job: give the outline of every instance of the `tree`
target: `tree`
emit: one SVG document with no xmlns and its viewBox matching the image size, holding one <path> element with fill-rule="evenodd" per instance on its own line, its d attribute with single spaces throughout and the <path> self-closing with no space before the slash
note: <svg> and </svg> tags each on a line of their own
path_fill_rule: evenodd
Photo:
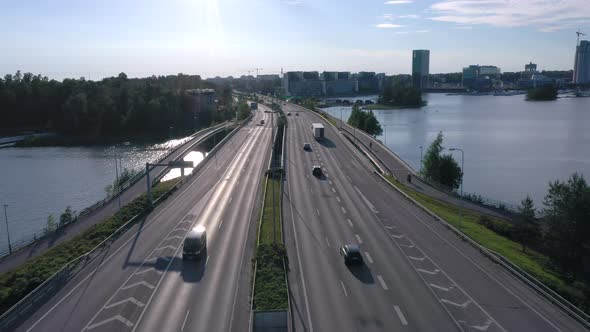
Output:
<svg viewBox="0 0 590 332">
<path fill-rule="evenodd" d="M 535 240 L 538 235 L 539 231 L 534 204 L 533 200 L 528 195 L 522 200 L 518 209 L 519 211 L 519 216 L 517 220 L 516 231 L 518 240 L 519 240 L 522 246 L 522 251 L 526 253 L 526 246 Z"/>
<path fill-rule="evenodd" d="M 365 112 L 361 110 L 356 103 L 353 107 L 351 114 L 347 122 L 349 125 L 357 128 L 373 136 L 379 135 L 384 131 L 372 111 Z"/>
<path fill-rule="evenodd" d="M 443 136 L 442 132 L 439 132 L 435 140 L 431 143 L 424 156 L 423 160 L 422 175 L 426 178 L 434 182 L 439 183 L 449 188 L 456 189 L 460 186 L 463 174 L 461 169 L 458 164 L 454 159 L 451 154 L 441 154 L 444 149 L 442 146 L 443 140 Z"/>
<path fill-rule="evenodd" d="M 65 210 L 60 216 L 59 227 L 61 227 L 68 224 L 74 222 L 77 218 L 76 213 L 77 212 L 73 210 L 72 211 L 71 206 L 67 206 Z"/>
<path fill-rule="evenodd" d="M 549 183 L 549 190 L 543 202 L 545 219 L 547 226 L 545 242 L 548 253 L 555 263 L 566 273 L 570 273 L 574 279 L 581 274 L 585 280 L 590 281 L 590 262 L 588 258 L 590 254 L 590 188 L 582 175 L 575 173 L 565 182 L 556 181 Z"/>
<path fill-rule="evenodd" d="M 558 91 L 557 87 L 553 85 L 546 85 L 548 86 L 543 86 L 532 88 L 527 91 L 527 100 L 542 101 L 548 101 L 557 99 Z"/>
</svg>

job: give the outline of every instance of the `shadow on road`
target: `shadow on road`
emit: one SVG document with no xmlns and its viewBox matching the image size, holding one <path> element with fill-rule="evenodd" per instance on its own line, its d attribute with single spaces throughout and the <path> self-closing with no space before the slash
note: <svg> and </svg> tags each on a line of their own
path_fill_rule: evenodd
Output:
<svg viewBox="0 0 590 332">
<path fill-rule="evenodd" d="M 318 141 L 319 144 L 325 147 L 330 148 L 335 148 L 336 146 L 333 141 L 326 137 L 325 136 L 322 140 Z"/>
<path fill-rule="evenodd" d="M 370 270 L 365 264 L 360 264 L 362 265 L 347 265 L 347 268 L 357 279 L 366 284 L 374 284 L 374 279 Z"/>
</svg>

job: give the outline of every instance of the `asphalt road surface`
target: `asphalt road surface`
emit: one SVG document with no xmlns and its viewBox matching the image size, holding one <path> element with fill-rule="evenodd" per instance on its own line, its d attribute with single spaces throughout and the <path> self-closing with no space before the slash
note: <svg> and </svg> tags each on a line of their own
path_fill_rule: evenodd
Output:
<svg viewBox="0 0 590 332">
<path fill-rule="evenodd" d="M 373 173 L 373 168 L 337 131 L 314 114 L 289 104 L 282 107 L 292 115 L 288 117 L 286 183 L 283 200 L 286 245 L 288 254 L 292 317 L 291 328 L 296 331 L 569 331 L 584 330 L 581 326 L 530 290 L 397 193 Z M 365 263 L 359 267 L 346 267 L 339 253 L 339 247 L 349 243 L 359 244 Z M 315 143 L 311 129 L 311 122 L 322 122 L 325 127 L 325 140 Z M 324 168 L 324 176 L 318 178 L 311 175 L 313 164 Z M 302 148 L 304 142 L 312 143 L 312 152 L 306 152 Z"/>
<path fill-rule="evenodd" d="M 96 263 L 85 269 L 50 301 L 19 327 L 19 331 L 245 331 L 249 323 L 249 303 L 250 275 L 255 229 L 255 209 L 261 181 L 271 142 L 270 114 L 256 111 L 253 119 L 230 139 L 214 157 L 209 159 L 198 174 L 194 176 L 152 213 L 145 222 L 133 228 L 113 244 Z M 208 245 L 206 257 L 195 261 L 182 261 L 182 242 L 189 230 L 198 223 L 207 229 Z M 265 118 L 267 125 L 257 125 Z"/>
</svg>

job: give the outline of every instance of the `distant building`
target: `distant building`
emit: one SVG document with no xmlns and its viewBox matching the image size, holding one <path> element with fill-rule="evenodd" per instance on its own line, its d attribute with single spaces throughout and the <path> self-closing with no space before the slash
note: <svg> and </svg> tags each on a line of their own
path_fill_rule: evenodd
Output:
<svg viewBox="0 0 590 332">
<path fill-rule="evenodd" d="M 217 108 L 217 104 L 215 96 L 215 91 L 212 89 L 191 89 L 186 91 L 186 93 L 191 96 L 194 105 L 193 110 L 193 116 L 195 116 L 199 113 L 206 112 L 214 112 Z"/>
<path fill-rule="evenodd" d="M 358 79 L 349 72 L 322 72 L 321 74 L 316 71 L 311 72 L 287 72 L 283 78 L 283 87 L 286 95 L 301 97 L 323 97 L 328 96 L 351 95 L 359 92 Z"/>
<path fill-rule="evenodd" d="M 276 74 L 259 74 L 261 75 L 257 75 L 256 80 L 261 81 L 269 81 L 276 80 L 280 79 L 280 76 Z"/>
<path fill-rule="evenodd" d="M 518 87 L 522 89 L 527 89 L 534 88 L 542 86 L 558 86 L 562 85 L 562 81 L 553 79 L 541 74 L 536 73 L 531 75 L 531 79 L 522 79 L 518 80 Z"/>
<path fill-rule="evenodd" d="M 577 84 L 586 84 L 590 83 L 590 42 L 586 40 L 582 40 L 576 47 L 575 62 L 574 67 L 573 78 L 573 82 Z"/>
<path fill-rule="evenodd" d="M 470 66 L 463 68 L 462 83 L 463 87 L 470 90 L 483 91 L 488 91 L 494 88 L 495 85 L 498 85 L 496 78 L 498 78 L 501 72 L 500 68 L 495 66 L 487 65 L 479 66 L 481 65 L 470 65 Z"/>
<path fill-rule="evenodd" d="M 531 73 L 537 72 L 537 64 L 530 62 L 529 64 L 525 64 L 525 72 L 533 72 Z"/>
<path fill-rule="evenodd" d="M 412 61 L 412 76 L 413 86 L 420 90 L 428 87 L 429 64 L 429 60 L 430 50 L 413 50 Z"/>
<path fill-rule="evenodd" d="M 377 74 L 374 72 L 360 72 L 355 76 L 358 81 L 358 91 L 362 93 L 380 93 L 383 89 L 383 84 L 385 76 L 383 73 Z"/>
</svg>

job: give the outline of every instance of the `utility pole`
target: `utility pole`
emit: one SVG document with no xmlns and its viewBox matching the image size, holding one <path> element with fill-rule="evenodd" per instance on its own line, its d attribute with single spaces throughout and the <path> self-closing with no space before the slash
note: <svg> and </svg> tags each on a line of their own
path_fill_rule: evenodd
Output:
<svg viewBox="0 0 590 332">
<path fill-rule="evenodd" d="M 7 214 L 7 204 L 4 204 L 5 219 L 6 225 L 7 234 L 9 250 L 9 254 L 12 254 L 11 240 L 10 239 L 9 230 Z"/>
</svg>

